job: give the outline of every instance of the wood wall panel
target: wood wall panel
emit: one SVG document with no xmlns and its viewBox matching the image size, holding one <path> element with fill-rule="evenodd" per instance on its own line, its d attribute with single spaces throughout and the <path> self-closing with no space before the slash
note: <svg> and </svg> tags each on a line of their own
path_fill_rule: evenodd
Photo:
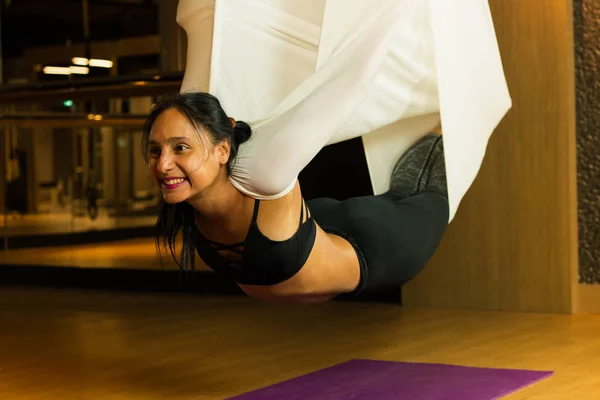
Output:
<svg viewBox="0 0 600 400">
<path fill-rule="evenodd" d="M 408 306 L 444 307 L 547 312 L 571 312 L 571 284 L 576 274 L 577 258 L 577 218 L 574 72 L 572 22 L 572 5 L 570 0 L 491 0 L 490 3 L 508 83 L 513 101 L 513 107 L 492 136 L 481 171 L 465 198 L 438 251 L 424 271 L 412 282 L 403 288 L 403 302 Z"/>
</svg>

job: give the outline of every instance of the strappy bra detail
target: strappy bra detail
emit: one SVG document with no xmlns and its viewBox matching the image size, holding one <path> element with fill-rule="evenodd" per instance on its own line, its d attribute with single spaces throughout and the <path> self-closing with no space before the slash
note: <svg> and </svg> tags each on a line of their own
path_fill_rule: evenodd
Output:
<svg viewBox="0 0 600 400">
<path fill-rule="evenodd" d="M 246 285 L 273 285 L 284 281 L 292 277 L 304 266 L 314 245 L 316 237 L 316 225 L 303 198 L 302 202 L 298 230 L 289 238 L 282 241 L 276 241 L 267 237 L 260 231 L 257 222 L 260 200 L 255 200 L 252 221 L 244 243 L 224 244 L 207 239 L 197 229 L 196 246 L 198 254 L 207 265 L 216 272 L 225 274 L 238 283 Z"/>
<path fill-rule="evenodd" d="M 220 257 L 223 263 L 229 268 L 237 270 L 241 270 L 241 260 L 243 256 L 244 250 L 244 241 L 236 244 L 227 245 L 216 242 L 206 238 L 203 238 L 209 245 Z M 227 252 L 232 253 L 238 256 L 237 259 L 233 259 L 222 254 L 222 252 Z"/>
</svg>

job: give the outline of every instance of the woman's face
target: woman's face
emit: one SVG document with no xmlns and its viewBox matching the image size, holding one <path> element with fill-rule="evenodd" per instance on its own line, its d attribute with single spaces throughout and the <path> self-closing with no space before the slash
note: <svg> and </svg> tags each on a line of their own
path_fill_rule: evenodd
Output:
<svg viewBox="0 0 600 400">
<path fill-rule="evenodd" d="M 156 118 L 149 135 L 147 151 L 148 163 L 153 180 L 161 189 L 165 202 L 173 204 L 185 201 L 189 201 L 201 196 L 216 182 L 221 178 L 226 178 L 226 166 L 229 155 L 229 145 L 226 141 L 213 145 L 208 132 L 197 130 L 182 113 L 175 109 L 167 109 Z"/>
</svg>

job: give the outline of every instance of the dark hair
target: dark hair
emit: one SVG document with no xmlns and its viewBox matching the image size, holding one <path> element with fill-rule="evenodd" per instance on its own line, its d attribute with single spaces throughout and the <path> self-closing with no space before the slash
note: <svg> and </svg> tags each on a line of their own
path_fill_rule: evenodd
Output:
<svg viewBox="0 0 600 400">
<path fill-rule="evenodd" d="M 231 174 L 232 162 L 234 164 L 240 145 L 251 137 L 251 127 L 243 121 L 235 121 L 235 127 L 223 109 L 219 100 L 214 96 L 208 93 L 198 92 L 188 92 L 186 93 L 179 93 L 165 97 L 151 111 L 145 123 L 142 138 L 142 148 L 144 159 L 148 161 L 147 149 L 150 132 L 154 123 L 160 114 L 169 109 L 176 109 L 187 118 L 192 125 L 198 129 L 203 128 L 208 132 L 208 137 L 214 145 L 226 140 L 230 145 L 230 154 L 227 166 L 227 172 Z M 168 247 L 171 255 L 182 270 L 194 271 L 195 246 L 193 239 L 196 228 L 194 208 L 187 202 L 173 204 L 163 203 L 156 222 L 156 235 L 155 239 L 157 251 L 161 256 L 161 244 L 164 249 Z M 175 254 L 177 236 L 181 232 L 182 246 L 179 262 Z"/>
</svg>

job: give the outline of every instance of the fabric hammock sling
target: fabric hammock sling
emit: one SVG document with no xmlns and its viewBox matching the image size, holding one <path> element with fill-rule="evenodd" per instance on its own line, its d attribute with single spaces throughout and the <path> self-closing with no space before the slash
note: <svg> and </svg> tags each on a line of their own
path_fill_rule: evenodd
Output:
<svg viewBox="0 0 600 400">
<path fill-rule="evenodd" d="M 505 78 L 488 2 L 482 0 L 179 0 L 177 22 L 187 32 L 188 44 L 186 69 L 181 91 L 206 91 L 218 97 L 227 113 L 237 119 L 249 122 L 254 131 L 252 139 L 240 148 L 239 163 L 231 182 L 241 191 L 261 199 L 278 198 L 291 189 L 300 170 L 326 145 L 358 137 L 362 138 L 374 194 L 387 191 L 393 166 L 402 153 L 414 142 L 440 125 L 443 129 L 451 222 L 461 201 L 480 169 L 491 134 L 512 105 Z"/>
</svg>

